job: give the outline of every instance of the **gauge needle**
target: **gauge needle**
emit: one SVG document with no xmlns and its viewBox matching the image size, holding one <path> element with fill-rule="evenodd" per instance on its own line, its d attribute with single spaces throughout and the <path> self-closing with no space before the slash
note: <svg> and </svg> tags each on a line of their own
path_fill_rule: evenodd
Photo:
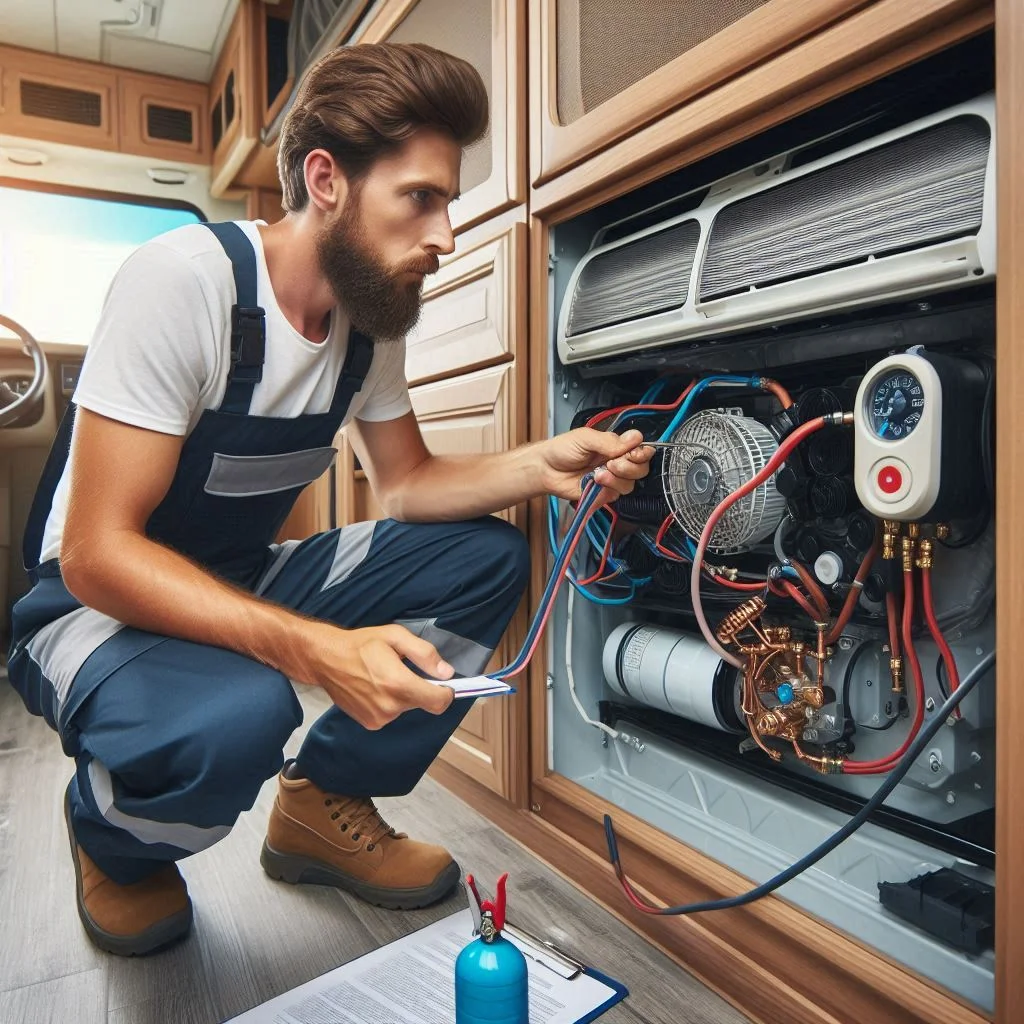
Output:
<svg viewBox="0 0 1024 1024">
<path fill-rule="evenodd" d="M 882 426 L 880 431 L 880 435 L 884 435 L 889 427 L 889 423 L 888 418 Z"/>
</svg>

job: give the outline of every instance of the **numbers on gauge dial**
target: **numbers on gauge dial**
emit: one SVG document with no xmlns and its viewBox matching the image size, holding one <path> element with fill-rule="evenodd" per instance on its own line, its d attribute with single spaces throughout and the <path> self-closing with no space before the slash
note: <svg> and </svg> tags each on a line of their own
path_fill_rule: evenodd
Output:
<svg viewBox="0 0 1024 1024">
<path fill-rule="evenodd" d="M 899 440 L 909 435 L 920 423 L 925 405 L 925 399 L 922 385 L 915 375 L 903 370 L 896 370 L 881 378 L 874 386 L 870 396 L 871 423 L 875 434 L 883 440 Z"/>
</svg>

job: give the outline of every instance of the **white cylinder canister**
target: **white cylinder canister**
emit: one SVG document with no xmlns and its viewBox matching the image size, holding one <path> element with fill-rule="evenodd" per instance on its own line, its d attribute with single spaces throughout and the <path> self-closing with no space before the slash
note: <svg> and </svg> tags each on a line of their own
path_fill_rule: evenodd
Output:
<svg viewBox="0 0 1024 1024">
<path fill-rule="evenodd" d="M 626 623 L 615 628 L 608 636 L 603 651 L 603 670 L 608 685 L 619 694 L 649 706 L 722 731 L 744 732 L 736 704 L 736 673 L 698 636 L 644 623 Z"/>
</svg>

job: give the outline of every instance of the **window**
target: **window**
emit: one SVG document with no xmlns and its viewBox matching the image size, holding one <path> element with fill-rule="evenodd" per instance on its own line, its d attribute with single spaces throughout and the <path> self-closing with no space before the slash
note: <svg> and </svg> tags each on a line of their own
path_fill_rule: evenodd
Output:
<svg viewBox="0 0 1024 1024">
<path fill-rule="evenodd" d="M 198 210 L 184 204 L 169 207 L 129 198 L 102 198 L 0 186 L 0 312 L 21 324 L 39 341 L 87 344 L 97 324 L 110 282 L 128 255 L 142 243 L 168 230 L 204 219 Z"/>
</svg>

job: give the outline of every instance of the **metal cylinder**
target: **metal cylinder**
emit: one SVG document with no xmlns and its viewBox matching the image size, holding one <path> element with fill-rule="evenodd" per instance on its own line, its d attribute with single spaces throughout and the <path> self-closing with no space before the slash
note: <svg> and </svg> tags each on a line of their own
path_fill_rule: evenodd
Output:
<svg viewBox="0 0 1024 1024">
<path fill-rule="evenodd" d="M 604 675 L 609 686 L 619 694 L 649 706 L 722 731 L 741 733 L 745 731 L 740 718 L 735 670 L 721 660 L 700 637 L 654 625 L 627 623 L 616 628 L 607 637 L 603 652 Z"/>
</svg>

